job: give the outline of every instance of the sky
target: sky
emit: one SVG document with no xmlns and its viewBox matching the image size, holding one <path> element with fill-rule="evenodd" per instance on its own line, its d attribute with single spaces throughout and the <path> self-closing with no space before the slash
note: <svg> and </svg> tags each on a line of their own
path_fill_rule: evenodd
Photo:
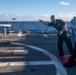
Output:
<svg viewBox="0 0 76 75">
<path fill-rule="evenodd" d="M 0 19 L 1 21 L 12 20 L 12 18 L 14 18 L 15 16 L 16 20 L 24 21 L 22 20 L 29 21 L 37 21 L 38 19 L 42 19 L 47 21 L 50 20 L 50 16 L 52 15 L 56 15 L 57 18 L 60 19 L 58 18 L 65 20 L 70 20 L 74 17 L 72 16 L 76 16 L 76 0 L 0 0 Z"/>
</svg>

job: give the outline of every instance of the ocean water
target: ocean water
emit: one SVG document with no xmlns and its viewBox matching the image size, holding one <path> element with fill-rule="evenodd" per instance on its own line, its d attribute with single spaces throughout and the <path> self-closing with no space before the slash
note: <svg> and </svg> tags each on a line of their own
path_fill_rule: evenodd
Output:
<svg viewBox="0 0 76 75">
<path fill-rule="evenodd" d="M 11 24 L 11 27 L 7 27 L 6 31 L 7 29 L 7 32 L 14 31 L 16 33 L 17 33 L 21 30 L 23 32 L 31 31 L 29 32 L 34 33 L 43 33 L 48 32 L 46 33 L 52 32 L 56 32 L 56 29 L 52 27 L 48 27 L 41 23 L 37 21 L 0 21 L 0 24 Z M 65 22 L 67 25 L 67 30 L 70 26 L 70 22 L 69 21 L 65 21 Z M 4 27 L 0 27 L 0 31 L 4 32 Z M 49 22 L 48 20 L 47 22 Z"/>
</svg>

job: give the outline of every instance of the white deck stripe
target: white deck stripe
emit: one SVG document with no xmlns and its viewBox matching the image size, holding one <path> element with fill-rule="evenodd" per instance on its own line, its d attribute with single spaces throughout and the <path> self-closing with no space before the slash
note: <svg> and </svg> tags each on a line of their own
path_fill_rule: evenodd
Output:
<svg viewBox="0 0 76 75">
<path fill-rule="evenodd" d="M 52 58 L 52 61 L 56 68 L 57 74 L 58 75 L 67 75 L 66 69 L 65 69 L 61 63 L 56 56 L 46 50 L 44 50 L 44 49 L 33 46 L 29 46 L 28 44 L 28 47 L 32 48 L 41 52 L 48 56 L 51 60 Z"/>
<path fill-rule="evenodd" d="M 28 35 L 47 35 L 45 34 L 25 34 Z M 49 35 L 57 35 L 57 33 L 53 34 L 46 34 Z"/>
<path fill-rule="evenodd" d="M 47 34 L 43 34 L 44 37 L 48 37 L 48 35 Z"/>
<path fill-rule="evenodd" d="M 3 60 L 8 59 L 12 59 L 13 58 L 13 59 L 17 58 L 21 59 L 19 58 L 24 58 L 24 56 L 21 56 L 17 57 L 13 56 L 13 57 L 0 57 L 0 61 L 1 60 L 5 59 Z"/>
<path fill-rule="evenodd" d="M 9 67 L 14 66 L 21 66 L 34 65 L 52 65 L 54 63 L 51 61 L 26 61 L 22 62 L 0 62 L 0 67 L 4 67 L 9 66 Z"/>
<path fill-rule="evenodd" d="M 56 71 L 57 75 L 67 75 L 67 71 L 66 70 L 61 63 L 56 56 L 46 50 L 43 49 L 35 46 L 32 46 L 20 43 L 15 43 L 11 42 L 11 44 L 20 45 L 29 47 L 33 49 L 41 52 L 48 56 L 52 61 L 52 62 L 55 66 L 56 67 Z"/>
<path fill-rule="evenodd" d="M 14 50 L 14 54 L 28 54 L 28 50 Z"/>
</svg>

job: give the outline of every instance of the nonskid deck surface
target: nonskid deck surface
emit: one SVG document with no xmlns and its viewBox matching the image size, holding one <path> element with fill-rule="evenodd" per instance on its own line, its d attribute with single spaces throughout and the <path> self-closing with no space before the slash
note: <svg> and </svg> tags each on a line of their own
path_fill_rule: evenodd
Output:
<svg viewBox="0 0 76 75">
<path fill-rule="evenodd" d="M 57 57 L 58 56 L 57 43 L 57 35 L 47 35 L 47 34 L 45 35 L 41 34 L 43 35 L 39 34 L 41 35 L 28 35 L 20 36 L 20 37 L 16 35 L 9 35 L 10 37 L 8 38 L 7 36 L 7 41 L 8 39 L 11 43 L 6 44 L 2 44 L 2 46 L 0 43 L 0 75 L 23 75 L 21 74 L 26 75 L 24 74 L 29 75 L 31 75 L 29 74 L 34 75 L 59 75 L 57 74 L 62 75 L 72 75 L 67 71 L 69 70 L 65 69 Z M 65 46 L 64 44 L 65 49 L 68 49 Z M 68 52 L 65 53 L 69 54 Z M 73 68 L 75 68 L 74 66 Z"/>
</svg>

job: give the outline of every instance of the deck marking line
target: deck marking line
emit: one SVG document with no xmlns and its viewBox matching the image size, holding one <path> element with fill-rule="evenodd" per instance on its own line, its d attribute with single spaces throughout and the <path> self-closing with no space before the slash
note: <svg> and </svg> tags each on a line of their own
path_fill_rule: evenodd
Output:
<svg viewBox="0 0 76 75">
<path fill-rule="evenodd" d="M 14 54 L 28 54 L 28 50 L 14 50 Z"/>
<path fill-rule="evenodd" d="M 10 66 L 8 67 L 13 66 L 21 66 L 34 65 L 50 65 L 54 63 L 51 61 L 21 61 L 23 62 L 19 61 L 21 62 L 0 62 L 0 67 Z"/>
<path fill-rule="evenodd" d="M 47 34 L 43 34 L 44 37 L 48 37 L 48 35 Z"/>
<path fill-rule="evenodd" d="M 15 43 L 11 42 L 11 44 L 22 45 L 22 46 L 26 46 L 33 49 L 41 52 L 48 56 L 52 61 L 56 68 L 56 71 L 57 75 L 67 75 L 67 71 L 66 70 L 63 66 L 61 62 L 59 61 L 57 57 L 48 51 L 44 49 L 34 46 L 24 44 L 20 43 Z"/>
</svg>

